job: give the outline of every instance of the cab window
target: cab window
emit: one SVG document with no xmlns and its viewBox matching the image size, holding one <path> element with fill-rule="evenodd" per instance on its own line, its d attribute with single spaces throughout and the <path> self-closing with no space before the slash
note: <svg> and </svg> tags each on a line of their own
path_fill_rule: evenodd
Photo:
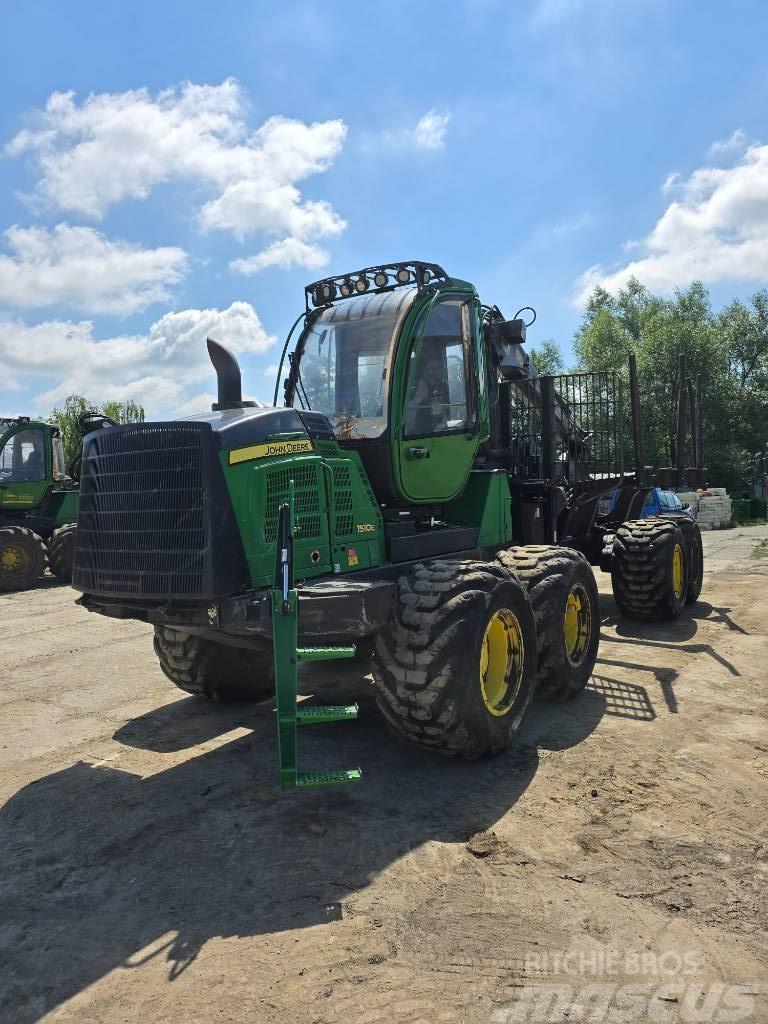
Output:
<svg viewBox="0 0 768 1024">
<path fill-rule="evenodd" d="M 6 442 L 0 454 L 0 482 L 11 483 L 41 482 L 46 480 L 45 447 L 45 437 L 43 429 L 30 429 L 16 432 Z"/>
<path fill-rule="evenodd" d="M 670 492 L 661 492 L 660 497 L 660 504 L 661 508 L 670 511 L 676 511 L 681 509 L 682 505 L 675 495 Z"/>
<path fill-rule="evenodd" d="M 405 437 L 431 436 L 455 432 L 466 432 L 473 429 L 475 421 L 471 344 L 470 303 L 460 299 L 449 299 L 438 302 L 432 309 L 410 357 L 407 382 L 405 416 Z"/>
</svg>

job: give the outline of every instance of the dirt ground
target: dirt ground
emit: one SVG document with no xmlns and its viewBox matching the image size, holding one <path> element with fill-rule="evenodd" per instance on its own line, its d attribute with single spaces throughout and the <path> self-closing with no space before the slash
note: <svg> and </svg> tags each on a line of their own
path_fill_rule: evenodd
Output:
<svg viewBox="0 0 768 1024">
<path fill-rule="evenodd" d="M 36 1021 L 119 1022 L 416 1022 L 768 1020 L 768 842 L 766 835 L 768 780 L 768 560 L 749 557 L 768 526 L 704 534 L 708 570 L 701 601 L 675 624 L 643 627 L 618 618 L 607 578 L 598 572 L 603 614 L 601 652 L 589 690 L 567 706 L 536 702 L 517 748 L 493 760 L 461 764 L 408 748 L 388 736 L 371 700 L 369 683 L 354 669 L 325 666 L 305 675 L 306 690 L 322 686 L 324 699 L 359 699 L 360 721 L 301 732 L 303 768 L 363 767 L 363 783 L 343 789 L 284 795 L 276 784 L 275 722 L 272 705 L 210 706 L 176 692 L 155 664 L 148 627 L 91 616 L 73 604 L 73 590 L 52 582 L 30 592 L 0 597 L 0 797 L 0 1020 L 14 1024 Z"/>
</svg>

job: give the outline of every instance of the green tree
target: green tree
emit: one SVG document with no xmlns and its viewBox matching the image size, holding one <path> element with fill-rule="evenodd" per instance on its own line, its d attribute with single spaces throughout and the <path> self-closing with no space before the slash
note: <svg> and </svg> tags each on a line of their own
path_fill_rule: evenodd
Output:
<svg viewBox="0 0 768 1024">
<path fill-rule="evenodd" d="M 55 407 L 48 418 L 48 422 L 57 425 L 61 431 L 65 460 L 67 467 L 80 455 L 81 436 L 77 428 L 77 419 L 86 412 L 101 412 L 119 423 L 143 422 L 145 417 L 143 407 L 131 400 L 124 402 L 111 401 L 103 403 L 101 408 L 83 396 L 75 394 L 67 397 L 63 408 Z"/>
<path fill-rule="evenodd" d="M 615 295 L 596 287 L 586 306 L 584 317 L 573 342 L 580 366 L 585 370 L 614 369 L 625 376 L 629 353 L 636 354 L 647 461 L 657 466 L 674 464 L 675 425 L 677 405 L 678 353 L 685 353 L 689 380 L 701 373 L 704 385 L 703 412 L 704 455 L 712 482 L 734 488 L 740 486 L 749 452 L 757 451 L 767 439 L 761 437 L 761 424 L 768 422 L 768 291 L 759 292 L 748 306 L 738 301 L 713 316 L 708 291 L 699 281 L 677 291 L 671 300 L 654 296 L 634 278 Z M 692 454 L 688 446 L 685 463 L 690 464 Z"/>
<path fill-rule="evenodd" d="M 560 349 L 553 340 L 548 339 L 543 341 L 540 347 L 530 347 L 529 352 L 530 359 L 539 373 L 543 375 L 557 375 L 565 372 L 565 364 Z"/>
</svg>

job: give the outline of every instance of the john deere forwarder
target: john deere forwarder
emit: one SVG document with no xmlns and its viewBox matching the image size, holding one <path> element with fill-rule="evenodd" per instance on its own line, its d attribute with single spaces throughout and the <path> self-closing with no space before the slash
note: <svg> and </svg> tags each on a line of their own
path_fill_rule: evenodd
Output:
<svg viewBox="0 0 768 1024">
<path fill-rule="evenodd" d="M 83 606 L 106 615 L 154 623 L 156 652 L 165 675 L 185 691 L 210 697 L 262 697 L 276 686 L 282 784 L 300 787 L 355 780 L 360 772 L 297 773 L 296 725 L 355 717 L 356 707 L 324 708 L 296 704 L 296 662 L 350 656 L 373 639 L 375 684 L 380 711 L 396 736 L 445 753 L 473 757 L 501 750 L 514 741 L 534 690 L 558 700 L 573 697 L 586 686 L 597 655 L 600 615 L 592 563 L 611 571 L 617 606 L 629 616 L 671 619 L 699 595 L 702 576 L 701 540 L 695 523 L 685 517 L 634 521 L 652 484 L 703 483 L 699 405 L 681 366 L 676 467 L 653 474 L 643 464 L 636 375 L 630 366 L 631 428 L 625 431 L 621 378 L 610 372 L 540 377 L 524 352 L 525 322 L 482 304 L 472 285 L 449 276 L 436 264 L 413 261 L 372 267 L 308 285 L 299 338 L 282 372 L 293 329 L 284 347 L 273 409 L 242 401 L 239 367 L 226 348 L 208 340 L 220 392 L 211 414 L 175 421 L 125 426 L 94 434 L 85 440 L 74 576 Z M 690 399 L 693 469 L 684 466 L 686 410 Z M 620 490 L 609 517 L 599 515 L 600 498 Z M 280 379 L 284 380 L 284 407 L 276 407 Z"/>
<path fill-rule="evenodd" d="M 42 574 L 47 564 L 54 576 L 66 581 L 71 580 L 78 502 L 78 477 L 80 462 L 79 456 L 71 466 L 65 466 L 61 434 L 58 426 L 22 417 L 0 417 L 0 593 L 30 588 Z M 88 411 L 79 418 L 77 428 L 81 436 L 115 422 L 98 413 Z"/>
</svg>

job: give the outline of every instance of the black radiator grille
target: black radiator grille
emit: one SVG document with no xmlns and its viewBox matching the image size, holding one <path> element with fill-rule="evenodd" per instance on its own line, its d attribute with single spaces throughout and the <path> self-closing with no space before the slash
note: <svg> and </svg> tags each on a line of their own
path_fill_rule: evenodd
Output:
<svg viewBox="0 0 768 1024">
<path fill-rule="evenodd" d="M 238 560 L 243 564 L 242 551 L 209 424 L 147 424 L 100 431 L 84 447 L 73 585 L 86 592 L 108 596 L 131 596 L 148 599 L 206 599 L 230 592 L 242 583 L 242 571 L 230 572 Z M 211 536 L 214 522 L 217 526 L 216 537 Z"/>
</svg>

